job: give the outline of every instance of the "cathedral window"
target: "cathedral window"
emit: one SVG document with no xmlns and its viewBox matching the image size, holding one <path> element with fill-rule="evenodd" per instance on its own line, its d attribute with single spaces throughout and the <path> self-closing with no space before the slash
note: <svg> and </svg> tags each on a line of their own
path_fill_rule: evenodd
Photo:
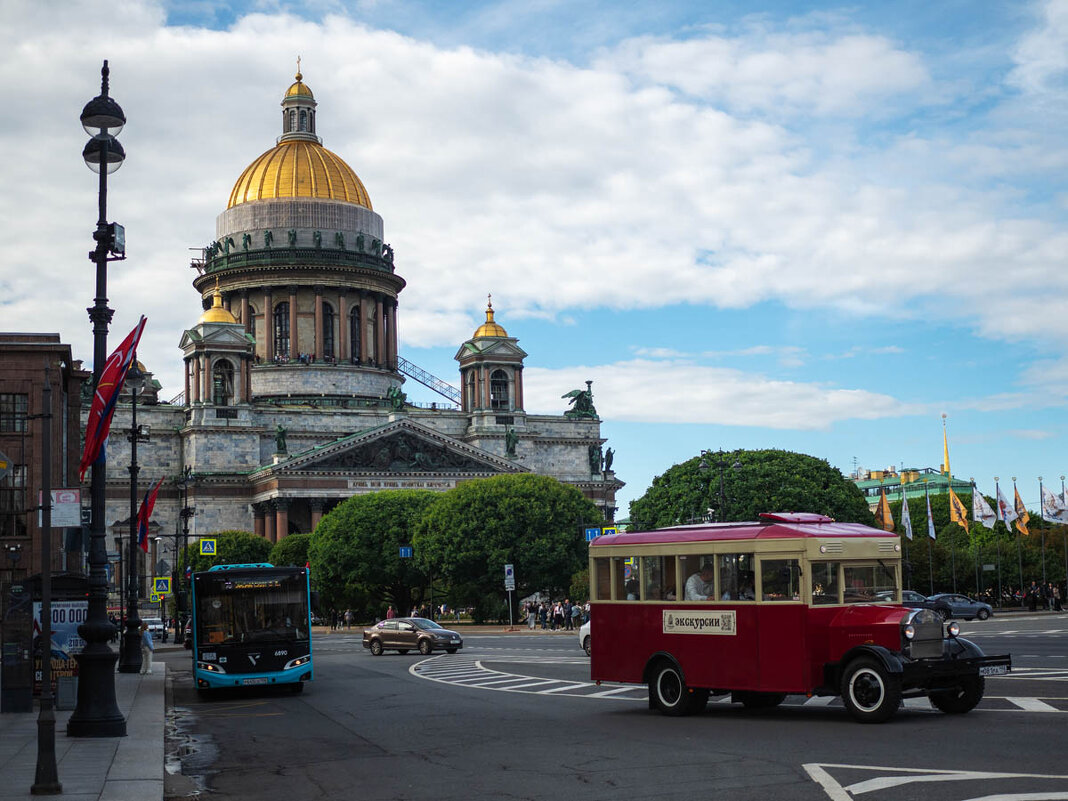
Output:
<svg viewBox="0 0 1068 801">
<path fill-rule="evenodd" d="M 290 354 L 290 307 L 289 302 L 284 301 L 277 304 L 274 310 L 274 352 L 276 359 L 282 359 L 287 360 Z"/>
<path fill-rule="evenodd" d="M 217 406 L 226 406 L 230 404 L 234 396 L 234 367 L 228 360 L 222 359 L 214 363 L 212 374 L 212 396 L 213 404 Z"/>
<path fill-rule="evenodd" d="M 349 316 L 349 327 L 351 362 L 357 365 L 360 361 L 361 327 L 361 318 L 359 304 L 353 307 Z"/>
<path fill-rule="evenodd" d="M 490 378 L 490 405 L 492 409 L 509 409 L 509 382 L 507 373 L 503 370 L 498 369 L 492 372 Z"/>
<path fill-rule="evenodd" d="M 299 130 L 303 132 L 308 130 L 307 112 L 304 110 L 299 111 L 299 119 L 300 121 Z"/>
<path fill-rule="evenodd" d="M 332 358 L 336 356 L 335 350 L 334 321 L 335 317 L 333 307 L 328 303 L 323 302 L 322 323 L 323 329 L 321 333 L 322 350 L 322 356 L 326 358 Z"/>
</svg>

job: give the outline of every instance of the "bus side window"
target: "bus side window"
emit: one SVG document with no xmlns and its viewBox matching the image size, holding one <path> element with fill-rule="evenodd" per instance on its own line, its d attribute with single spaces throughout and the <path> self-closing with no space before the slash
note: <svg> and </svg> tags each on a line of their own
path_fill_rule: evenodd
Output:
<svg viewBox="0 0 1068 801">
<path fill-rule="evenodd" d="M 612 557 L 615 583 L 615 596 L 612 600 L 640 600 L 639 557 Z"/>
<path fill-rule="evenodd" d="M 754 557 L 752 553 L 721 554 L 719 561 L 719 590 L 721 600 L 755 600 L 754 580 L 755 582 Z"/>
<path fill-rule="evenodd" d="M 676 584 L 676 594 L 679 599 L 691 601 L 696 600 L 716 600 L 715 583 L 715 556 L 710 554 L 704 555 L 688 555 L 679 557 L 679 571 L 677 577 L 682 583 L 681 594 L 677 592 L 679 588 Z M 710 565 L 714 567 L 707 582 L 701 577 L 702 569 Z"/>
<path fill-rule="evenodd" d="M 674 557 L 642 557 L 642 568 L 644 579 L 644 592 L 643 599 L 648 600 L 676 600 L 676 589 L 674 573 Z"/>
<path fill-rule="evenodd" d="M 800 567 L 798 559 L 767 559 L 761 561 L 761 598 L 765 601 L 800 601 Z"/>
<path fill-rule="evenodd" d="M 594 567 L 595 575 L 593 584 L 594 588 L 594 593 L 593 600 L 611 600 L 611 576 L 610 559 L 603 557 L 599 557 L 594 559 Z"/>
<path fill-rule="evenodd" d="M 812 605 L 839 604 L 839 561 L 820 561 L 811 563 L 809 567 L 811 575 Z"/>
</svg>

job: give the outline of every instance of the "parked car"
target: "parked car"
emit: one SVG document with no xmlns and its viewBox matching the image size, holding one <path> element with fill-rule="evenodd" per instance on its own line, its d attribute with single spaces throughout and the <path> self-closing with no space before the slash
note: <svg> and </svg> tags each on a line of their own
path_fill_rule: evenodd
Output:
<svg viewBox="0 0 1068 801">
<path fill-rule="evenodd" d="M 165 626 L 161 618 L 154 617 L 152 618 L 144 618 L 143 620 L 147 625 L 153 639 L 162 639 L 165 630 Z"/>
<path fill-rule="evenodd" d="M 910 590 L 902 590 L 902 605 L 910 608 L 921 609 L 934 607 L 933 603 L 924 595 L 916 591 Z M 876 592 L 875 597 L 878 602 L 894 602 L 895 596 L 895 591 Z"/>
<path fill-rule="evenodd" d="M 993 613 L 992 607 L 987 603 L 973 600 L 964 595 L 952 593 L 942 593 L 929 596 L 928 601 L 931 602 L 931 607 L 945 619 L 955 618 L 987 620 Z"/>
<path fill-rule="evenodd" d="M 462 638 L 457 632 L 443 628 L 435 621 L 418 617 L 409 617 L 384 620 L 363 631 L 363 647 L 369 649 L 371 654 L 377 656 L 382 654 L 384 650 L 396 650 L 403 655 L 417 648 L 421 654 L 427 655 L 436 650 L 443 650 L 451 654 L 462 648 Z"/>
<path fill-rule="evenodd" d="M 588 621 L 579 628 L 579 638 L 580 644 L 587 656 L 591 655 L 590 621 Z"/>
</svg>

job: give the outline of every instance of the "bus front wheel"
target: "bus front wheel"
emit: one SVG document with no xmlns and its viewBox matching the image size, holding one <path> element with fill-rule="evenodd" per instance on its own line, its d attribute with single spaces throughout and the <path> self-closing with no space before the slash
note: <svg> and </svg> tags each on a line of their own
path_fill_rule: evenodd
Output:
<svg viewBox="0 0 1068 801">
<path fill-rule="evenodd" d="M 708 690 L 692 689 L 688 688 L 678 667 L 671 663 L 661 662 L 654 669 L 649 684 L 649 692 L 655 707 L 667 716 L 685 716 L 700 711 L 708 703 Z"/>
<path fill-rule="evenodd" d="M 840 690 L 846 708 L 855 720 L 865 723 L 880 723 L 886 721 L 895 713 L 901 702 L 901 692 L 900 679 L 897 675 L 889 673 L 883 665 L 875 659 L 863 657 L 850 662 L 843 675 Z"/>
<path fill-rule="evenodd" d="M 969 712 L 982 700 L 985 689 L 985 681 L 983 676 L 967 678 L 961 686 L 945 692 L 932 692 L 929 696 L 930 703 L 936 708 L 947 714 L 963 714 Z"/>
</svg>

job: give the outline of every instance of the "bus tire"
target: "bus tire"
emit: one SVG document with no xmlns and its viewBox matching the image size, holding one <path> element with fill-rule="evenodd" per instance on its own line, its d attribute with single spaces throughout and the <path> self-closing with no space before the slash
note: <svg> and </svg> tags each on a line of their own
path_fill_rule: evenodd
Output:
<svg viewBox="0 0 1068 801">
<path fill-rule="evenodd" d="M 373 656 L 378 656 L 382 655 L 383 651 L 383 647 L 381 641 L 377 639 L 371 641 L 369 648 L 370 652 Z"/>
<path fill-rule="evenodd" d="M 930 704 L 945 714 L 963 714 L 972 710 L 982 700 L 985 690 L 985 679 L 981 676 L 967 678 L 962 681 L 961 685 L 950 691 L 933 693 L 929 695 Z"/>
<path fill-rule="evenodd" d="M 734 699 L 740 702 L 746 709 L 764 709 L 776 707 L 784 701 L 786 696 L 782 693 L 758 692 L 747 692 L 734 693 Z"/>
<path fill-rule="evenodd" d="M 854 720 L 864 723 L 880 723 L 886 721 L 895 713 L 901 702 L 900 676 L 891 673 L 876 659 L 868 657 L 860 657 L 849 663 L 842 677 L 840 691 L 845 706 Z"/>
<path fill-rule="evenodd" d="M 655 666 L 649 684 L 649 694 L 655 707 L 668 716 L 686 716 L 701 710 L 708 702 L 708 690 L 690 690 L 685 683 L 680 669 L 673 663 L 662 661 Z"/>
</svg>

